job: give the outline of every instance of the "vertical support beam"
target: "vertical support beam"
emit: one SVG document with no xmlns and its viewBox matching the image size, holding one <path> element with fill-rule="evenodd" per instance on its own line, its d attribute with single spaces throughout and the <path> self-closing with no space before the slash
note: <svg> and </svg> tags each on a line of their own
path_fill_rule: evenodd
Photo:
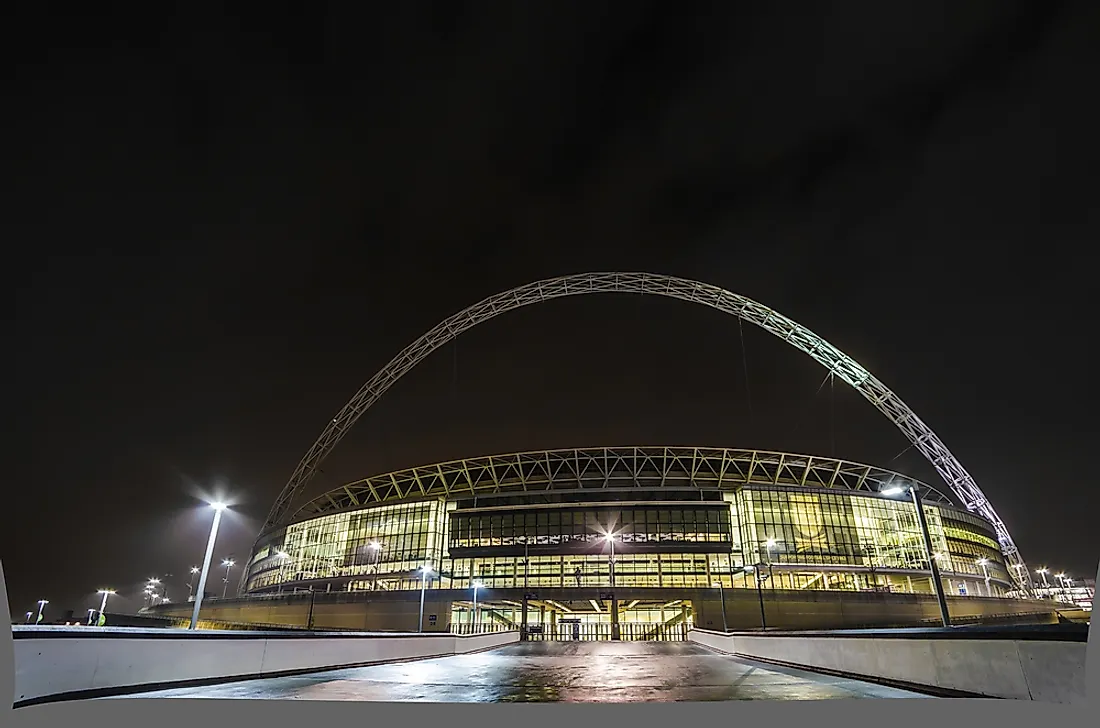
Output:
<svg viewBox="0 0 1100 728">
<path fill-rule="evenodd" d="M 521 641 L 528 641 L 528 597 L 526 591 L 523 596 L 521 610 L 521 636 L 520 634 Z"/>
<path fill-rule="evenodd" d="M 611 595 L 611 639 L 616 641 L 620 640 L 619 605 L 616 593 L 613 589 Z"/>
</svg>

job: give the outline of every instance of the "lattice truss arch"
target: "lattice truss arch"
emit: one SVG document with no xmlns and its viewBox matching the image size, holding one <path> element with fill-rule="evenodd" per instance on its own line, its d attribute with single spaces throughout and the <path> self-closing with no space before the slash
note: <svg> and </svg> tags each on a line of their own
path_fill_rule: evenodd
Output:
<svg viewBox="0 0 1100 728">
<path fill-rule="evenodd" d="M 559 298 L 600 293 L 636 293 L 666 297 L 705 305 L 755 324 L 812 357 L 836 377 L 849 384 L 890 420 L 930 462 L 967 510 L 979 513 L 992 523 L 1013 576 L 1022 589 L 1028 589 L 1027 568 L 1009 531 L 975 481 L 934 432 L 889 388 L 847 355 L 804 326 L 751 299 L 716 286 L 684 278 L 640 272 L 597 272 L 564 276 L 532 282 L 488 297 L 445 319 L 413 342 L 366 382 L 330 422 L 300 462 L 273 505 L 262 531 L 267 531 L 287 517 L 294 498 L 312 479 L 320 464 L 365 411 L 375 403 L 397 380 L 435 350 L 474 326 L 518 308 Z"/>
<path fill-rule="evenodd" d="M 734 490 L 744 485 L 800 487 L 874 493 L 892 485 L 915 485 L 927 502 L 951 506 L 951 499 L 933 487 L 896 472 L 844 460 L 789 453 L 739 449 L 696 447 L 606 447 L 550 450 L 483 456 L 414 467 L 353 481 L 316 497 L 296 511 L 287 521 L 293 523 L 347 510 L 409 500 L 571 490 L 595 491 L 661 488 Z"/>
</svg>

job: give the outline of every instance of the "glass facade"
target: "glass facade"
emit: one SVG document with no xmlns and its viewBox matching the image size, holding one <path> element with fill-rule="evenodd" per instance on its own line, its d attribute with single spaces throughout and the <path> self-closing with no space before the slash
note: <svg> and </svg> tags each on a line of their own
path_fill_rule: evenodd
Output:
<svg viewBox="0 0 1100 728">
<path fill-rule="evenodd" d="M 383 575 L 418 584 L 415 571 L 426 562 L 439 563 L 444 542 L 444 505 L 441 500 L 384 506 L 321 517 L 288 526 L 280 544 L 269 544 L 257 552 L 249 574 L 249 591 L 284 583 L 341 577 L 363 576 L 365 581 L 354 585 L 359 588 L 372 588 Z"/>
<path fill-rule="evenodd" d="M 466 550 L 479 551 L 487 548 L 537 546 L 561 547 L 557 550 L 587 550 L 603 541 L 606 533 L 614 532 L 624 548 L 639 550 L 651 545 L 709 545 L 718 551 L 729 551 L 731 547 L 731 515 L 729 507 L 719 504 L 697 504 L 668 503 L 664 504 L 636 504 L 631 507 L 622 506 L 541 508 L 496 508 L 473 512 L 461 511 L 450 516 L 449 550 L 454 555 Z"/>
<path fill-rule="evenodd" d="M 713 586 L 756 588 L 755 578 L 742 567 L 766 569 L 768 588 L 863 590 L 927 593 L 932 591 L 921 528 L 912 501 L 837 489 L 747 486 L 695 502 L 633 501 L 623 492 L 618 503 L 540 503 L 513 498 L 507 506 L 473 507 L 474 501 L 424 500 L 339 513 L 293 524 L 258 551 L 249 570 L 247 589 L 270 591 L 297 583 L 337 578 L 344 589 L 416 589 L 421 585 L 416 569 L 425 564 L 433 566 L 432 588 L 469 589 L 475 579 L 487 588 L 592 587 L 612 584 L 611 545 L 604 535 L 614 533 L 614 584 L 623 587 L 703 588 Z M 1007 570 L 990 524 L 977 516 L 948 506 L 924 503 L 929 532 L 948 594 L 1000 595 L 1010 588 Z"/>
</svg>

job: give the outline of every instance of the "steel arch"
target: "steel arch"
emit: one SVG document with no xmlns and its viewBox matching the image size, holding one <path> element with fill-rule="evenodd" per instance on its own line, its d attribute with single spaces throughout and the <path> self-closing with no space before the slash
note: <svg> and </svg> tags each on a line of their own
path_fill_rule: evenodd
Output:
<svg viewBox="0 0 1100 728">
<path fill-rule="evenodd" d="M 488 297 L 449 317 L 415 340 L 365 383 L 329 423 L 300 462 L 274 503 L 260 533 L 266 532 L 286 516 L 295 496 L 310 482 L 320 464 L 364 412 L 401 377 L 433 351 L 478 324 L 515 309 L 558 298 L 601 293 L 637 293 L 667 297 L 705 305 L 757 325 L 805 353 L 854 388 L 891 421 L 930 462 L 967 509 L 979 513 L 993 524 L 1010 569 L 1021 588 L 1028 589 L 1026 566 L 1008 530 L 974 480 L 933 431 L 891 390 L 854 360 L 809 329 L 755 301 L 716 286 L 684 278 L 640 272 L 592 272 L 536 281 Z"/>
</svg>

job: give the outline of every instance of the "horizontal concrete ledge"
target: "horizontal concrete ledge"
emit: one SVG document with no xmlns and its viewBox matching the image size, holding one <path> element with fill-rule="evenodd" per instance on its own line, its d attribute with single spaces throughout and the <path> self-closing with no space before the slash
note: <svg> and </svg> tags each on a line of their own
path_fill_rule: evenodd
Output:
<svg viewBox="0 0 1100 728">
<path fill-rule="evenodd" d="M 287 631 L 265 630 L 193 630 L 171 627 L 100 627 L 52 625 L 36 626 L 25 626 L 13 625 L 13 639 L 70 639 L 74 638 L 89 639 L 103 638 L 110 639 L 177 639 L 237 640 L 262 639 L 315 639 L 321 637 L 347 639 L 406 639 L 413 637 L 424 639 L 437 639 L 483 637 L 504 632 L 489 632 L 472 635 L 458 635 L 446 632 L 405 633 L 399 632 L 308 631 L 304 630 Z"/>
<path fill-rule="evenodd" d="M 373 634 L 319 633 L 308 635 L 277 633 L 264 634 L 232 632 L 211 640 L 201 631 L 132 628 L 99 628 L 99 634 L 89 634 L 94 628 L 35 628 L 24 632 L 25 637 L 15 640 L 15 691 L 13 708 L 53 702 L 125 695 L 177 687 L 198 686 L 311 673 L 480 652 L 519 641 L 518 630 L 475 635 L 400 633 Z M 302 638 L 313 640 L 308 646 L 301 642 Z"/>
<path fill-rule="evenodd" d="M 804 670 L 809 670 L 815 673 L 851 679 L 855 679 L 923 694 L 933 697 L 952 698 L 989 699 L 985 695 L 941 688 L 885 678 L 880 676 L 870 676 L 821 667 L 811 667 L 801 664 L 728 652 L 713 646 L 706 645 L 707 648 L 715 652 L 767 664 Z"/>
<path fill-rule="evenodd" d="M 1030 625 L 1018 627 L 992 626 L 965 626 L 951 627 L 875 628 L 832 630 L 756 630 L 723 632 L 698 628 L 702 632 L 722 635 L 759 636 L 796 638 L 817 637 L 840 639 L 852 638 L 905 639 L 934 640 L 940 639 L 955 640 L 993 640 L 1000 639 L 1020 641 L 1088 642 L 1089 627 L 1085 625 Z"/>
<path fill-rule="evenodd" d="M 1088 700 L 1085 683 L 1086 647 L 1085 641 L 1048 639 L 1019 639 L 1010 635 L 978 634 L 955 640 L 953 631 L 945 630 L 935 636 L 918 634 L 902 639 L 898 631 L 871 631 L 841 636 L 836 633 L 725 633 L 692 628 L 687 639 L 705 647 L 744 658 L 893 685 L 934 695 L 1013 699 L 1082 704 Z"/>
</svg>

